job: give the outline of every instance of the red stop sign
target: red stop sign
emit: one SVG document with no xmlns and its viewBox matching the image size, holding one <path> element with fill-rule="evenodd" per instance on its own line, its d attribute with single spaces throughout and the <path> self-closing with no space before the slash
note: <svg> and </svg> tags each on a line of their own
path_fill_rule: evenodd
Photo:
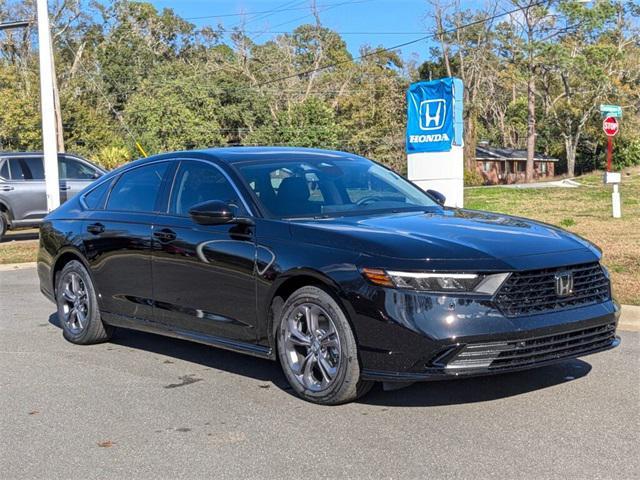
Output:
<svg viewBox="0 0 640 480">
<path fill-rule="evenodd" d="M 606 135 L 612 137 L 618 134 L 619 130 L 619 123 L 615 117 L 606 117 L 603 121 L 603 129 Z"/>
</svg>

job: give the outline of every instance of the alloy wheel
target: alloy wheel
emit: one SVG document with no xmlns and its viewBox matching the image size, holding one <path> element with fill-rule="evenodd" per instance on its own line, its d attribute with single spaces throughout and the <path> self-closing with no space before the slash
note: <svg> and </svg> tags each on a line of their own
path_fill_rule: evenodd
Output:
<svg viewBox="0 0 640 480">
<path fill-rule="evenodd" d="M 325 390 L 333 383 L 339 370 L 341 359 L 340 339 L 333 320 L 326 310 L 318 305 L 311 303 L 303 303 L 294 309 L 286 320 L 284 327 L 284 348 L 289 369 L 300 384 L 306 389 L 317 392 Z"/>
<path fill-rule="evenodd" d="M 89 300 L 86 286 L 80 275 L 74 272 L 70 272 L 63 278 L 61 291 L 62 303 L 63 320 L 68 330 L 74 334 L 78 334 L 82 332 L 87 324 L 89 313 Z"/>
</svg>

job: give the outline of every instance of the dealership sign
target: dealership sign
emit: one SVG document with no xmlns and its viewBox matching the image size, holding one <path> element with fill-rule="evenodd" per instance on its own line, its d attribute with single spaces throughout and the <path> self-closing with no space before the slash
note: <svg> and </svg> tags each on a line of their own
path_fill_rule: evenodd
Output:
<svg viewBox="0 0 640 480">
<path fill-rule="evenodd" d="M 407 92 L 408 111 L 406 144 L 408 153 L 429 152 L 443 152 L 450 151 L 452 145 L 462 145 L 462 82 L 458 79 L 448 78 L 426 82 L 419 82 L 412 84 Z"/>
<path fill-rule="evenodd" d="M 608 117 L 603 120 L 603 129 L 605 133 L 608 137 L 612 137 L 618 134 L 619 130 L 619 123 L 615 117 Z"/>
</svg>

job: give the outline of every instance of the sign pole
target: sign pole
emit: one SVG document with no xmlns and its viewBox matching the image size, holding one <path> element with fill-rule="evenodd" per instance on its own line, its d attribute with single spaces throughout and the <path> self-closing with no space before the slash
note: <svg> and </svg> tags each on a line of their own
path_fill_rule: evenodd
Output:
<svg viewBox="0 0 640 480">
<path fill-rule="evenodd" d="M 619 124 L 616 117 L 612 116 L 607 116 L 603 121 L 603 130 L 607 137 L 607 170 L 604 176 L 604 184 L 613 184 L 612 202 L 613 218 L 621 218 L 621 203 L 619 187 L 621 180 L 621 176 L 620 172 L 612 172 L 612 163 L 613 137 L 619 133 Z"/>
<path fill-rule="evenodd" d="M 59 177 L 57 155 L 56 124 L 55 116 L 52 68 L 52 51 L 47 0 L 37 0 L 38 39 L 39 45 L 39 56 L 42 126 L 42 131 L 47 209 L 50 212 L 60 206 Z"/>
</svg>

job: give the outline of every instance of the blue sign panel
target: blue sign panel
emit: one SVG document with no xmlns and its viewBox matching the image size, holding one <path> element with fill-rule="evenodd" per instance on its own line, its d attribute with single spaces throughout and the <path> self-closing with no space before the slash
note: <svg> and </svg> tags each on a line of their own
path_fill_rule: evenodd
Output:
<svg viewBox="0 0 640 480">
<path fill-rule="evenodd" d="M 406 145 L 408 153 L 427 152 L 441 152 L 450 151 L 452 144 L 462 146 L 462 81 L 454 78 L 445 78 L 439 80 L 424 82 L 419 82 L 412 84 L 407 92 L 408 114 Z"/>
</svg>

